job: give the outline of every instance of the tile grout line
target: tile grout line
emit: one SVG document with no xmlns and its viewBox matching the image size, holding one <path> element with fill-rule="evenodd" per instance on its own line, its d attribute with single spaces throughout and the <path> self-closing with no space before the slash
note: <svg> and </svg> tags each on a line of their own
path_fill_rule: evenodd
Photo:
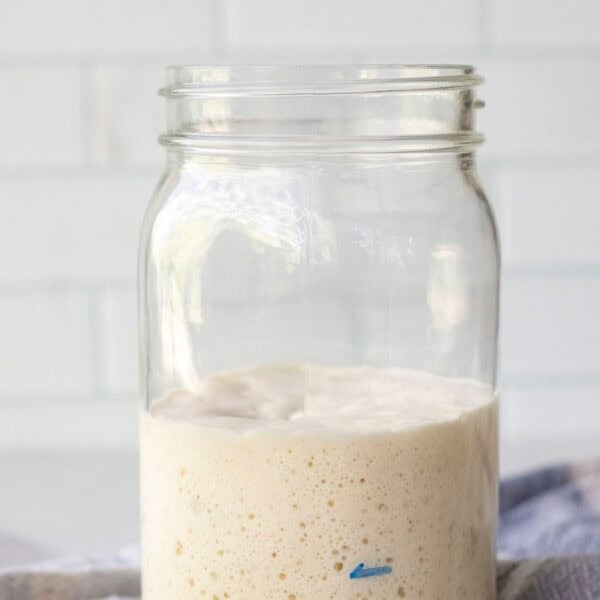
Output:
<svg viewBox="0 0 600 600">
<path fill-rule="evenodd" d="M 581 263 L 574 263 L 561 265 L 551 261 L 546 261 L 542 264 L 513 264 L 506 262 L 502 268 L 502 275 L 508 279 L 529 279 L 531 280 L 565 278 L 596 278 L 600 277 L 600 262 L 596 262 L 587 264 Z M 503 215 L 504 220 L 506 221 L 506 215 Z"/>
<path fill-rule="evenodd" d="M 546 386 L 551 387 L 557 386 L 564 387 L 587 385 L 596 387 L 600 385 L 600 371 L 594 370 L 585 370 L 587 371 L 556 374 L 554 371 L 545 373 L 539 372 L 528 374 L 514 374 L 501 376 L 500 381 L 501 386 L 506 387 L 522 388 L 542 387 Z"/>
<path fill-rule="evenodd" d="M 485 167 L 492 166 L 515 168 L 548 168 L 559 169 L 588 168 L 600 166 L 600 155 L 593 153 L 587 153 L 587 155 L 573 153 L 545 155 L 541 154 L 532 153 L 528 155 L 511 154 L 485 155 L 479 157 L 478 164 Z"/>
<path fill-rule="evenodd" d="M 550 61 L 567 59 L 576 60 L 600 60 L 600 48 L 597 44 L 567 42 L 556 44 L 542 42 L 533 44 L 517 43 L 504 44 L 500 50 L 494 42 L 490 25 L 492 21 L 490 0 L 477 0 L 475 21 L 477 33 L 475 44 L 454 43 L 439 45 L 426 45 L 415 43 L 397 44 L 364 44 L 349 50 L 347 45 L 325 46 L 316 46 L 311 50 L 297 45 L 278 47 L 277 51 L 283 58 L 301 55 L 309 59 L 317 59 L 325 53 L 342 54 L 342 57 L 389 52 L 397 54 L 412 53 L 432 59 L 441 55 L 462 56 L 466 53 L 472 53 L 476 59 L 478 50 L 483 56 L 506 60 L 520 59 Z M 143 51 L 138 54 L 124 53 L 64 53 L 46 54 L 39 52 L 31 54 L 14 54 L 3 58 L 1 68 L 22 67 L 26 68 L 92 65 L 100 63 L 112 66 L 136 66 L 157 63 L 163 64 L 165 55 L 171 53 L 173 62 L 185 62 L 190 54 L 182 48 L 166 48 L 155 51 Z M 264 47 L 253 47 L 232 49 L 226 34 L 226 16 L 222 7 L 223 0 L 213 0 L 215 9 L 212 18 L 216 34 L 209 49 L 199 53 L 210 62 L 229 57 L 235 62 L 240 58 L 264 53 Z"/>
<path fill-rule="evenodd" d="M 46 281 L 37 281 L 33 280 L 26 282 L 4 282 L 0 280 L 0 294 L 32 294 L 61 293 L 66 294 L 79 293 L 90 294 L 117 291 L 134 291 L 136 288 L 135 278 L 130 280 L 114 280 L 108 279 L 96 282 L 82 281 L 71 279 L 67 282 L 63 280 L 54 281 L 50 280 Z"/>
<path fill-rule="evenodd" d="M 80 281 L 71 279 L 67 282 L 63 280 L 52 281 L 35 280 L 27 281 L 0 281 L 0 294 L 12 295 L 29 294 L 61 293 L 65 294 L 80 293 L 92 295 L 98 295 L 109 292 L 133 292 L 137 289 L 135 279 L 126 280 L 115 280 L 107 279 L 100 281 Z M 579 278 L 600 278 L 600 261 L 585 263 L 574 262 L 562 265 L 550 261 L 539 264 L 519 264 L 504 263 L 501 274 L 507 279 L 534 279 Z M 499 211 L 500 215 L 503 209 L 501 206 Z"/>
<path fill-rule="evenodd" d="M 157 166 L 137 166 L 131 165 L 102 167 L 90 164 L 79 167 L 41 167 L 33 169 L 0 169 L 0 178 L 2 182 L 15 181 L 36 181 L 61 178 L 76 179 L 111 177 L 117 178 L 150 177 L 154 180 L 157 172 Z M 513 155 L 481 156 L 478 161 L 479 167 L 540 168 L 538 169 L 553 168 L 565 170 L 577 168 L 584 169 L 600 167 L 600 152 L 597 153 L 540 155 L 526 156 Z"/>
<path fill-rule="evenodd" d="M 478 0 L 477 10 L 478 24 L 478 48 L 484 55 L 488 54 L 492 54 L 493 46 L 491 32 L 491 11 L 490 0 Z"/>
<path fill-rule="evenodd" d="M 80 100 L 82 119 L 82 136 L 81 140 L 82 146 L 83 163 L 86 168 L 91 168 L 93 163 L 93 153 L 92 149 L 93 139 L 93 111 L 94 89 L 93 75 L 94 71 L 94 64 L 88 60 L 84 60 L 79 65 L 81 85 L 81 96 Z"/>
<path fill-rule="evenodd" d="M 39 167 L 31 170 L 27 168 L 19 169 L 3 170 L 0 166 L 0 178 L 2 182 L 15 181 L 29 181 L 52 180 L 66 178 L 70 180 L 74 179 L 97 178 L 118 178 L 149 177 L 156 178 L 157 168 L 152 166 L 144 167 L 129 166 L 107 167 L 102 167 L 90 164 L 86 164 L 80 167 Z"/>
<path fill-rule="evenodd" d="M 100 290 L 88 290 L 87 294 L 88 298 L 88 313 L 90 333 L 90 346 L 89 350 L 90 354 L 92 383 L 93 394 L 96 402 L 105 402 L 107 398 L 106 373 L 106 348 L 105 337 L 102 333 L 101 320 L 102 313 L 100 304 L 107 291 L 98 289 Z"/>
<path fill-rule="evenodd" d="M 226 18 L 228 9 L 227 0 L 213 0 L 211 9 L 214 35 L 213 43 L 213 50 L 216 57 L 226 57 L 229 45 L 228 37 L 226 34 Z"/>
</svg>

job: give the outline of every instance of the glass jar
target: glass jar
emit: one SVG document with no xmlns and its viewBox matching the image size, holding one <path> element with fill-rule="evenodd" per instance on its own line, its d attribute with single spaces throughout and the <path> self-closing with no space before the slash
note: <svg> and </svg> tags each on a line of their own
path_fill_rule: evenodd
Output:
<svg viewBox="0 0 600 600">
<path fill-rule="evenodd" d="M 498 320 L 499 251 L 493 214 L 476 174 L 474 152 L 483 137 L 474 130 L 478 76 L 467 66 L 321 66 L 313 67 L 171 67 L 163 93 L 168 103 L 168 131 L 161 139 L 167 150 L 167 165 L 144 221 L 140 252 L 141 416 L 143 599 L 296 600 L 357 599 L 488 600 L 495 597 L 495 530 L 497 507 L 497 405 L 495 388 Z"/>
</svg>

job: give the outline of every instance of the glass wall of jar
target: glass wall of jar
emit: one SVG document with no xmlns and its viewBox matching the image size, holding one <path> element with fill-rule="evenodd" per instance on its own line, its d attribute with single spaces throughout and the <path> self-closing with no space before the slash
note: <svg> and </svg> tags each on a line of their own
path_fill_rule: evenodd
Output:
<svg viewBox="0 0 600 600">
<path fill-rule="evenodd" d="M 172 67 L 163 93 L 168 104 L 167 164 L 143 226 L 140 257 L 140 314 L 142 413 L 143 586 L 145 600 L 192 597 L 261 599 L 398 598 L 490 599 L 494 597 L 494 537 L 496 513 L 496 363 L 498 315 L 499 250 L 492 212 L 476 175 L 474 151 L 483 138 L 474 129 L 475 87 L 481 80 L 469 66 L 355 66 L 351 67 Z"/>
</svg>

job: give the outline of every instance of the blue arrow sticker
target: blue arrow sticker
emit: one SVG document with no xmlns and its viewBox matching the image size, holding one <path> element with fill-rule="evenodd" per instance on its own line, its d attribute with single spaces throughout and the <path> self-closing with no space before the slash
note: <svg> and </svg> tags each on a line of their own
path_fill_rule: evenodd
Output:
<svg viewBox="0 0 600 600">
<path fill-rule="evenodd" d="M 389 566 L 382 566 L 378 567 L 366 568 L 365 567 L 364 563 L 360 563 L 355 568 L 349 575 L 350 579 L 355 579 L 376 576 L 384 575 L 388 574 L 392 572 L 392 568 Z"/>
</svg>

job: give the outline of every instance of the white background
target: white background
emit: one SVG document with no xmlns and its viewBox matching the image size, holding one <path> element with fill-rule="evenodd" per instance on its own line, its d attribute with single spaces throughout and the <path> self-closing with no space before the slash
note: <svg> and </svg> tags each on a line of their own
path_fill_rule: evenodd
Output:
<svg viewBox="0 0 600 600">
<path fill-rule="evenodd" d="M 600 4 L 595 0 L 251 0 L 52 0 L 3 1 L 0 22 L 0 207 L 0 526 L 16 537 L 29 537 L 50 548 L 37 554 L 85 550 L 104 551 L 135 536 L 137 367 L 135 285 L 137 235 L 143 212 L 159 173 L 163 153 L 155 140 L 163 125 L 163 106 L 155 91 L 162 85 L 166 63 L 402 62 L 463 62 L 475 64 L 488 80 L 479 93 L 487 102 L 478 126 L 488 136 L 480 160 L 483 179 L 499 219 L 504 257 L 502 333 L 503 471 L 600 452 L 600 198 Z M 122 509 L 98 536 L 89 520 L 105 523 L 106 485 L 113 487 L 110 503 Z"/>
</svg>

